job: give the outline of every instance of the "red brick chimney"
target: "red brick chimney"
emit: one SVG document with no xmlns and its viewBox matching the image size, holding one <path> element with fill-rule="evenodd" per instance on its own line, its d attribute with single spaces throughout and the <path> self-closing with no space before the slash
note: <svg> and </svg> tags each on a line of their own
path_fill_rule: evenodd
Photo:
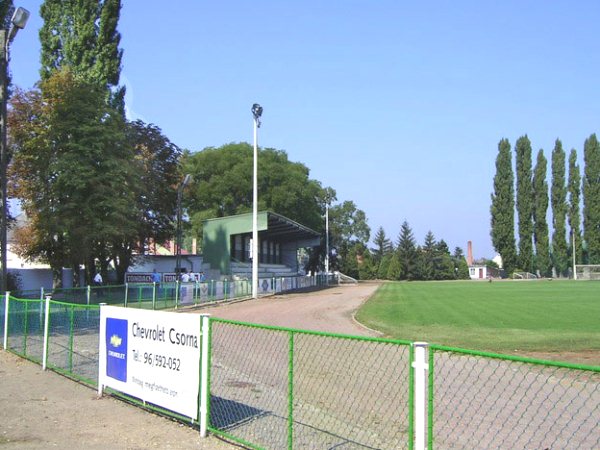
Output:
<svg viewBox="0 0 600 450">
<path fill-rule="evenodd" d="M 467 258 L 467 264 L 470 266 L 474 265 L 473 264 L 473 256 L 472 245 L 472 241 L 468 241 Z"/>
</svg>

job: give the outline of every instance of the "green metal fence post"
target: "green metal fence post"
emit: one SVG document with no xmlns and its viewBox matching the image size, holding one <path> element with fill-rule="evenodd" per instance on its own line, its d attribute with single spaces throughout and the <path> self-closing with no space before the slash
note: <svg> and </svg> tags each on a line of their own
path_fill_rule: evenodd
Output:
<svg viewBox="0 0 600 450">
<path fill-rule="evenodd" d="M 90 305 L 91 293 L 91 287 L 89 284 L 87 287 L 87 303 L 88 307 Z"/>
<path fill-rule="evenodd" d="M 124 307 L 127 307 L 128 297 L 128 287 L 129 289 L 128 283 L 125 283 L 125 290 L 124 303 Z"/>
<path fill-rule="evenodd" d="M 25 301 L 24 304 L 25 312 L 24 316 L 23 333 L 23 354 L 27 356 L 27 349 L 28 327 L 29 306 L 29 302 Z"/>
<path fill-rule="evenodd" d="M 8 331 L 8 327 L 9 319 L 8 321 L 9 313 L 10 293 L 7 291 L 5 294 L 5 306 L 4 327 L 3 347 L 6 351 L 7 347 Z"/>
<path fill-rule="evenodd" d="M 75 307 L 71 305 L 70 310 L 70 320 L 69 343 L 69 351 L 68 356 L 69 372 L 73 373 L 73 354 L 74 332 L 74 313 Z"/>
<path fill-rule="evenodd" d="M 179 297 L 179 280 L 176 280 L 175 287 L 176 285 L 175 300 L 175 309 L 179 308 L 178 307 Z"/>
<path fill-rule="evenodd" d="M 293 381 L 294 377 L 294 335 L 293 331 L 289 331 L 289 352 L 288 375 L 288 437 L 287 441 L 289 450 L 293 449 L 293 415 L 294 393 L 293 387 L 294 387 Z"/>
</svg>

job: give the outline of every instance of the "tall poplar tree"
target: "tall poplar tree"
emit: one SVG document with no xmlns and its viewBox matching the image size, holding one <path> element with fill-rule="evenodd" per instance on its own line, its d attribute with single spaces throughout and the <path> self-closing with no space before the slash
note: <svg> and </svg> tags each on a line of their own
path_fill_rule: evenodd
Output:
<svg viewBox="0 0 600 450">
<path fill-rule="evenodd" d="M 9 29 L 9 25 L 12 12 L 13 8 L 13 4 L 12 0 L 3 0 L 0 4 L 0 26 L 6 29 Z"/>
<path fill-rule="evenodd" d="M 493 246 L 502 258 L 504 271 L 510 276 L 516 265 L 516 250 L 514 230 L 514 176 L 512 168 L 510 143 L 507 139 L 503 139 L 499 142 L 498 149 L 498 154 L 496 160 L 496 173 L 494 179 L 494 190 L 491 196 L 491 235 Z"/>
<path fill-rule="evenodd" d="M 547 161 L 541 148 L 538 153 L 532 182 L 533 190 L 533 200 L 534 238 L 536 254 L 535 265 L 541 276 L 547 277 L 551 275 L 552 271 L 552 266 L 549 249 L 549 238 L 548 225 L 546 217 L 548 208 L 548 185 L 546 180 Z"/>
<path fill-rule="evenodd" d="M 588 264 L 600 264 L 600 145 L 594 133 L 585 141 L 584 148 L 584 161 L 585 163 L 583 185 L 583 195 L 584 209 L 583 213 L 584 233 L 584 239 L 587 246 L 587 254 Z"/>
<path fill-rule="evenodd" d="M 519 266 L 526 271 L 531 272 L 533 268 L 533 249 L 532 245 L 533 231 L 533 220 L 532 171 L 532 153 L 531 144 L 526 134 L 517 140 L 515 148 L 516 158 L 516 207 L 518 216 L 519 252 Z"/>
<path fill-rule="evenodd" d="M 575 245 L 575 260 L 576 264 L 583 264 L 583 250 L 581 230 L 581 216 L 580 209 L 581 187 L 581 177 L 579 165 L 577 163 L 577 153 L 575 149 L 572 149 L 569 155 L 568 184 L 569 201 L 568 218 L 570 228 L 569 237 L 569 254 L 571 261 L 573 258 L 573 248 Z"/>
<path fill-rule="evenodd" d="M 40 9 L 40 14 L 45 23 L 40 30 L 41 52 L 41 67 L 40 72 L 42 80 L 46 80 L 59 67 L 69 66 L 74 74 L 81 76 L 87 81 L 106 89 L 107 98 L 116 109 L 124 113 L 124 87 L 118 87 L 119 83 L 123 51 L 119 47 L 121 37 L 117 29 L 121 6 L 121 0 L 45 0 Z"/>
<path fill-rule="evenodd" d="M 565 153 L 563 149 L 561 141 L 557 138 L 552 154 L 552 176 L 551 199 L 553 224 L 552 245 L 552 258 L 554 267 L 558 276 L 567 276 L 569 264 L 568 257 L 568 251 L 566 237 L 566 227 L 567 205 L 566 200 L 567 194 L 567 190 L 565 182 Z"/>
</svg>

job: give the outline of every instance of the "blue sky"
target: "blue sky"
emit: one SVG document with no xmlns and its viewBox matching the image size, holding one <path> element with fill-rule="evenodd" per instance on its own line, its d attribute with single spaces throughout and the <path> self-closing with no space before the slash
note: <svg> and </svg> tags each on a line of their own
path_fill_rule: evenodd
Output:
<svg viewBox="0 0 600 450">
<path fill-rule="evenodd" d="M 600 120 L 600 58 L 597 29 L 600 5 L 599 1 L 455 1 L 419 2 L 362 0 L 326 1 L 206 1 L 180 0 L 168 4 L 157 0 L 124 0 L 120 24 L 124 54 L 121 82 L 127 86 L 127 105 L 130 116 L 158 125 L 175 144 L 194 151 L 231 142 L 252 141 L 251 105 L 258 101 L 264 110 L 258 145 L 286 150 L 291 160 L 303 162 L 311 169 L 311 177 L 336 190 L 339 201 L 352 200 L 367 214 L 373 235 L 380 225 L 395 242 L 404 219 L 410 223 L 419 244 L 429 229 L 453 249 L 472 239 L 475 257 L 494 257 L 490 236 L 490 202 L 498 141 L 507 137 L 513 146 L 520 135 L 529 135 L 535 154 L 542 147 L 549 160 L 555 139 L 560 138 L 566 151 L 576 147 L 581 157 L 585 138 L 598 131 Z M 39 79 L 39 0 L 15 0 L 15 5 L 27 8 L 33 13 L 27 28 L 19 33 L 12 47 L 13 82 L 29 88 Z"/>
</svg>

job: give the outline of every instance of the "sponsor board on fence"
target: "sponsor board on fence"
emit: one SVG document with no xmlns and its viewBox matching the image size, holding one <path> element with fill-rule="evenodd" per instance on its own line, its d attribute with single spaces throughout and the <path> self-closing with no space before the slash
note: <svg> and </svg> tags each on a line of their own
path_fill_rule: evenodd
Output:
<svg viewBox="0 0 600 450">
<path fill-rule="evenodd" d="M 181 283 L 180 292 L 180 297 L 179 301 L 181 305 L 186 305 L 194 303 L 194 297 L 195 283 Z"/>
<path fill-rule="evenodd" d="M 198 416 L 198 398 L 201 339 L 201 319 L 199 315 L 122 308 L 102 305 L 100 312 L 100 340 L 99 385 L 108 387 L 194 419 Z"/>
<path fill-rule="evenodd" d="M 134 272 L 130 272 L 125 274 L 125 283 L 152 283 L 153 281 L 153 274 L 151 273 L 143 273 L 139 272 L 135 273 Z"/>
</svg>

